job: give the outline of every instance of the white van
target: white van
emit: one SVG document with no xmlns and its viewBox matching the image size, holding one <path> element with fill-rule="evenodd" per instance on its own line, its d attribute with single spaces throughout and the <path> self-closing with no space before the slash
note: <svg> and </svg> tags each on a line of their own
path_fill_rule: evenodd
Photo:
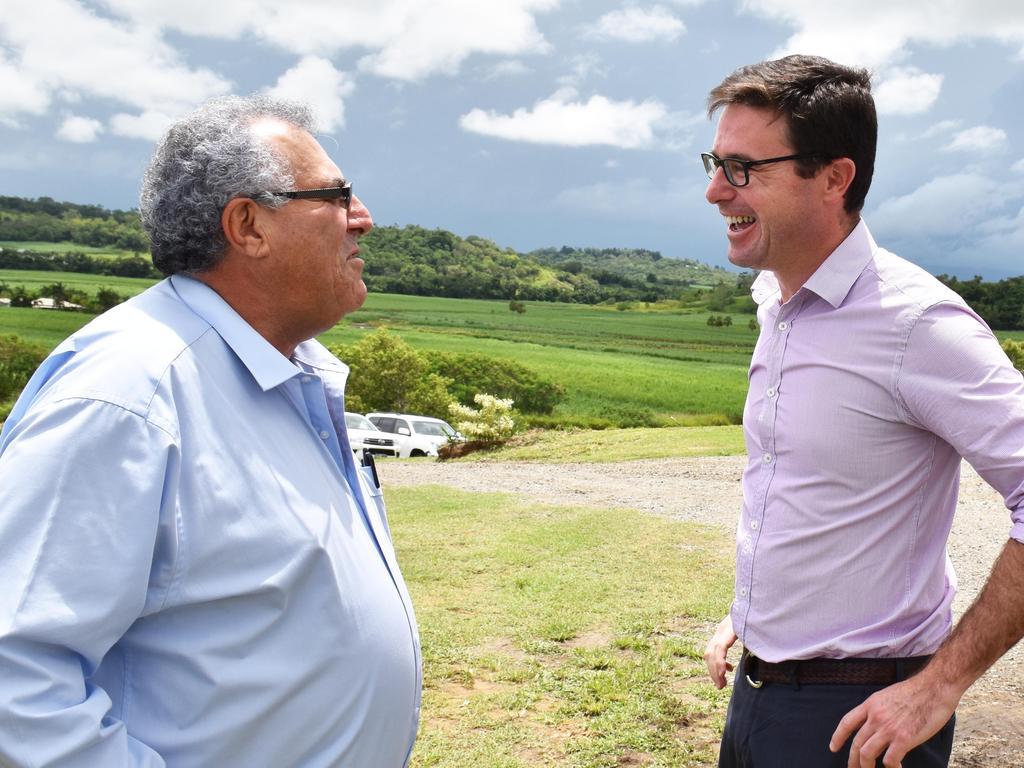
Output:
<svg viewBox="0 0 1024 768">
<path fill-rule="evenodd" d="M 404 458 L 420 456 L 437 456 L 438 448 L 449 441 L 461 441 L 466 439 L 446 422 L 440 419 L 418 415 L 387 413 L 369 413 L 366 418 L 383 432 L 394 438 L 399 456 Z"/>
</svg>

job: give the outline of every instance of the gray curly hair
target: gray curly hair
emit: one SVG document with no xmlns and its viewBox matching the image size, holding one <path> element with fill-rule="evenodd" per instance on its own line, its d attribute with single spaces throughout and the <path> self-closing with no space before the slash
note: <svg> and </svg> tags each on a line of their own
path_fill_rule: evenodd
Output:
<svg viewBox="0 0 1024 768">
<path fill-rule="evenodd" d="M 263 119 L 277 119 L 312 133 L 316 130 L 311 111 L 305 106 L 260 95 L 246 97 L 230 96 L 212 100 L 172 125 L 157 147 L 143 178 L 140 196 L 140 215 L 151 242 L 153 264 L 165 275 L 200 272 L 213 266 L 225 255 L 227 244 L 221 225 L 221 214 L 229 201 L 240 196 L 250 196 L 260 204 L 276 208 L 287 202 L 287 198 L 266 194 L 268 190 L 288 190 L 295 184 L 288 162 L 266 142 L 253 135 L 249 127 Z"/>
</svg>

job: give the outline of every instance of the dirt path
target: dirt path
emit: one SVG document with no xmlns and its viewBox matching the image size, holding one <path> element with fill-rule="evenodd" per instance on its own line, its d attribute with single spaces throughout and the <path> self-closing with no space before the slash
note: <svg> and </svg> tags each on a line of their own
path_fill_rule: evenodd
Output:
<svg viewBox="0 0 1024 768">
<path fill-rule="evenodd" d="M 382 461 L 378 465 L 384 487 L 435 483 L 477 492 L 501 492 L 523 494 L 544 503 L 607 507 L 617 506 L 716 526 L 732 536 L 741 499 L 740 479 L 744 461 L 742 456 L 638 461 L 603 464 L 446 463 L 419 461 Z M 950 765 L 956 768 L 978 768 L 990 766 L 1024 766 L 1024 653 L 1017 645 L 968 691 L 959 707 L 955 746 Z M 964 463 L 960 500 L 948 549 L 960 582 L 954 609 L 958 617 L 977 594 L 1009 533 L 1009 517 L 1000 497 Z"/>
</svg>

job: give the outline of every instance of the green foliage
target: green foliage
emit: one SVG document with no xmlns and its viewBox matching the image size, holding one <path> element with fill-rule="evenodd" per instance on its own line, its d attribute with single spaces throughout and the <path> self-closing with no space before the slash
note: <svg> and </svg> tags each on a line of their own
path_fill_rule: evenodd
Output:
<svg viewBox="0 0 1024 768">
<path fill-rule="evenodd" d="M 17 308 L 26 308 L 31 307 L 34 296 L 27 291 L 24 287 L 19 285 L 10 291 L 11 306 Z"/>
<path fill-rule="evenodd" d="M 707 310 L 714 312 L 724 311 L 729 308 L 734 296 L 734 288 L 726 283 L 718 284 L 712 291 L 711 296 L 707 303 Z"/>
<path fill-rule="evenodd" d="M 991 328 L 1001 330 L 1015 330 L 1024 329 L 1024 276 L 1013 277 L 994 282 L 984 282 L 979 275 L 965 281 L 940 273 L 937 278 L 959 294 L 985 321 Z"/>
<path fill-rule="evenodd" d="M 564 395 L 564 387 L 539 375 L 531 368 L 511 360 L 470 353 L 450 353 L 428 352 L 426 356 L 431 371 L 450 381 L 449 389 L 454 399 L 467 406 L 474 401 L 474 396 L 480 392 L 491 392 L 499 397 L 513 399 L 522 413 L 550 414 Z"/>
<path fill-rule="evenodd" d="M 730 315 L 721 316 L 717 315 L 710 315 L 705 323 L 709 326 L 716 327 L 728 327 L 733 325 L 733 321 Z"/>
<path fill-rule="evenodd" d="M 47 355 L 47 350 L 43 347 L 25 342 L 16 335 L 0 336 L 0 403 L 14 399 L 20 392 L 36 369 Z"/>
<path fill-rule="evenodd" d="M 509 310 L 521 315 L 526 312 L 526 307 L 524 303 L 513 299 L 509 303 Z"/>
<path fill-rule="evenodd" d="M 351 371 L 346 390 L 346 408 L 363 413 L 375 411 L 397 411 L 446 418 L 451 397 L 447 388 L 448 380 L 438 374 L 430 372 L 425 358 L 400 338 L 381 328 L 353 345 L 332 347 L 331 351 L 350 366 Z"/>
<path fill-rule="evenodd" d="M 98 206 L 58 202 L 46 197 L 35 200 L 0 195 L 0 240 L 61 242 L 66 241 L 89 246 L 109 246 L 128 251 L 148 252 L 149 244 L 136 211 L 111 211 Z"/>
<path fill-rule="evenodd" d="M 1014 367 L 1021 371 L 1024 371 L 1024 343 L 1008 339 L 1001 344 L 1002 348 L 1007 355 Z"/>
<path fill-rule="evenodd" d="M 449 405 L 449 411 L 456 429 L 469 440 L 502 441 L 509 439 L 515 433 L 515 420 L 512 399 L 502 399 L 486 393 L 477 393 L 473 399 L 479 407 L 478 409 L 454 402 Z"/>
<path fill-rule="evenodd" d="M 8 248 L 0 248 L 0 269 L 50 271 L 128 277 L 155 278 L 160 276 L 149 259 L 138 257 L 127 257 L 121 258 L 88 254 L 77 251 L 45 251 Z"/>
<path fill-rule="evenodd" d="M 574 274 L 592 274 L 602 285 L 649 290 L 655 285 L 659 296 L 668 296 L 682 288 L 695 284 L 714 285 L 723 282 L 732 282 L 735 278 L 734 273 L 690 259 L 664 258 L 660 252 L 636 248 L 571 248 L 566 246 L 559 249 L 547 248 L 533 251 L 526 255 L 541 263 Z"/>
</svg>

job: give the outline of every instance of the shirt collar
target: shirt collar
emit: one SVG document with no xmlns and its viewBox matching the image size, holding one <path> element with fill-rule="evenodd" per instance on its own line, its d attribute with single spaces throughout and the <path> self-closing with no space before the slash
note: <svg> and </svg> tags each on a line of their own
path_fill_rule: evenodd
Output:
<svg viewBox="0 0 1024 768">
<path fill-rule="evenodd" d="M 816 294 L 835 308 L 840 306 L 877 250 L 877 246 L 865 222 L 862 218 L 853 230 L 808 279 L 802 287 Z M 755 302 L 760 305 L 780 294 L 780 287 L 773 273 L 763 270 L 751 285 L 751 295 Z"/>
<path fill-rule="evenodd" d="M 171 286 L 183 303 L 212 327 L 232 350 L 264 391 L 274 388 L 302 372 L 299 368 L 285 357 L 250 325 L 215 291 L 203 282 L 177 273 L 170 278 Z"/>
</svg>

